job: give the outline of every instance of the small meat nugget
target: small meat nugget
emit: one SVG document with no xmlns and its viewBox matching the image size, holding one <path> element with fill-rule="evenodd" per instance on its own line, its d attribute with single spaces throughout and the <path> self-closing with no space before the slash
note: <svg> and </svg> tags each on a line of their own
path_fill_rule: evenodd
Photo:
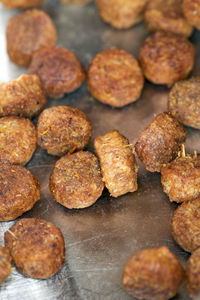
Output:
<svg viewBox="0 0 200 300">
<path fill-rule="evenodd" d="M 34 7 L 39 6 L 43 3 L 44 0 L 0 0 L 0 2 L 2 2 L 7 8 L 12 9 L 23 9 L 30 8 Z"/>
<path fill-rule="evenodd" d="M 88 80 L 87 82 L 89 91 L 93 97 L 97 99 L 101 102 L 109 105 L 115 107 L 121 107 L 126 105 L 135 101 L 140 97 L 141 93 L 144 83 L 144 78 L 140 67 L 136 59 L 132 55 L 127 52 L 123 50 L 115 49 L 108 49 L 96 55 L 93 59 L 89 67 L 88 74 Z"/>
<path fill-rule="evenodd" d="M 133 255 L 128 261 L 125 266 L 123 274 L 122 283 L 127 292 L 133 296 L 139 299 L 154 300 L 165 300 L 175 296 L 183 280 L 184 276 L 184 270 L 181 264 L 174 254 L 166 247 L 164 245 L 163 247 L 143 250 Z"/>
<path fill-rule="evenodd" d="M 92 133 L 92 129 L 91 124 L 87 116 L 79 109 L 67 106 L 55 106 L 46 109 L 40 114 L 37 125 L 37 142 L 42 148 L 46 149 L 49 154 L 53 155 L 62 156 L 62 155 L 70 152 L 71 153 L 77 150 L 82 150 L 89 142 L 91 138 Z"/>
<path fill-rule="evenodd" d="M 86 5 L 92 1 L 94 0 L 60 0 L 60 2 L 63 2 L 61 3 L 77 6 L 82 6 Z"/>
<path fill-rule="evenodd" d="M 7 83 L 0 83 L 0 116 L 17 115 L 22 117 L 26 117 L 31 118 L 39 113 L 46 103 L 46 93 L 38 76 L 34 75 L 29 75 L 23 74 L 18 78 Z"/>
<path fill-rule="evenodd" d="M 43 279 L 51 277 L 59 271 L 62 267 L 64 263 L 65 259 L 65 250 L 64 239 L 62 233 L 58 227 L 51 223 L 41 219 L 33 218 L 27 219 L 22 219 L 9 228 L 9 230 L 5 232 L 4 238 L 6 247 L 9 249 L 13 260 L 17 268 L 20 272 L 26 276 L 33 278 L 38 278 Z"/>
<path fill-rule="evenodd" d="M 128 140 L 116 130 L 114 130 L 102 136 L 97 137 L 94 142 L 95 150 L 99 158 L 104 182 L 112 197 L 117 197 L 127 193 L 136 191 L 138 188 L 137 179 L 137 175 L 138 167 L 132 150 Z"/>
<path fill-rule="evenodd" d="M 36 148 L 36 132 L 35 127 L 32 122 L 28 119 L 24 119 L 14 116 L 10 116 L 6 117 L 0 118 L 0 162 L 6 163 L 15 164 L 25 165 L 31 158 Z"/>
<path fill-rule="evenodd" d="M 188 261 L 187 266 L 187 274 L 186 272 L 187 278 L 187 288 L 191 298 L 196 299 L 200 299 L 200 248 L 199 248 L 193 252 Z"/>
<path fill-rule="evenodd" d="M 195 49 L 192 43 L 188 41 L 185 37 L 168 32 L 163 32 L 159 31 L 154 33 L 146 39 L 143 45 L 140 50 L 139 58 L 144 74 L 147 79 L 153 83 L 158 84 L 165 84 L 169 86 L 173 85 L 175 82 L 186 78 L 192 69 L 194 64 Z"/>
<path fill-rule="evenodd" d="M 34 53 L 29 69 L 29 74 L 35 74 L 39 76 L 49 96 L 53 98 L 62 98 L 65 93 L 69 93 L 75 90 L 80 87 L 83 82 L 85 78 L 85 73 L 83 68 L 80 62 L 76 56 L 70 51 L 61 47 L 55 46 L 53 47 L 45 48 L 41 49 Z"/>
<path fill-rule="evenodd" d="M 4 248 L 5 247 L 0 246 L 0 284 L 11 272 L 11 257 L 8 249 Z"/>
<path fill-rule="evenodd" d="M 50 177 L 50 189 L 57 202 L 70 209 L 75 208 L 83 208 L 88 207 L 95 203 L 101 195 L 104 188 L 104 183 L 103 183 L 100 169 L 98 160 L 95 155 L 89 152 L 80 151 L 73 154 L 67 155 L 64 156 L 57 161 Z"/>
<path fill-rule="evenodd" d="M 186 18 L 191 25 L 195 27 L 199 30 L 200 30 L 200 0 L 183 0 L 183 11 Z"/>
<path fill-rule="evenodd" d="M 11 61 L 20 66 L 27 66 L 30 64 L 31 58 L 34 52 L 44 47 L 49 47 L 54 45 L 57 39 L 56 29 L 52 21 L 48 15 L 45 12 L 35 9 L 31 10 L 28 10 L 22 13 L 18 14 L 10 19 L 7 25 L 6 35 L 7 41 L 7 51 Z"/>
<path fill-rule="evenodd" d="M 162 165 L 167 163 L 171 161 L 176 158 L 180 149 L 186 138 L 186 131 L 180 123 L 173 117 L 167 112 L 163 112 L 155 117 L 155 118 L 146 128 L 140 135 L 135 145 L 135 150 L 139 158 L 150 172 L 159 172 Z"/>
</svg>

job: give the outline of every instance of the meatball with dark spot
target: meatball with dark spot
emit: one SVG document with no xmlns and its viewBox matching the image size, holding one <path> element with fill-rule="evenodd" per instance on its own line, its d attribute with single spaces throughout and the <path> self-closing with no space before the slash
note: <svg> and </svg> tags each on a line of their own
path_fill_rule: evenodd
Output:
<svg viewBox="0 0 200 300">
<path fill-rule="evenodd" d="M 8 249 L 4 248 L 5 247 L 0 246 L 0 283 L 7 277 L 10 275 L 11 271 L 11 257 Z"/>
</svg>

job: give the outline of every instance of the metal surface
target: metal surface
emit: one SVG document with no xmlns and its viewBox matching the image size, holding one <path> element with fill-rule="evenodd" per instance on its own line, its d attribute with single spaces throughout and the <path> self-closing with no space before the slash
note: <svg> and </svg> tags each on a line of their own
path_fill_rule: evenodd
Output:
<svg viewBox="0 0 200 300">
<path fill-rule="evenodd" d="M 22 217 L 39 217 L 51 221 L 60 227 L 65 237 L 66 251 L 66 262 L 62 270 L 55 276 L 48 280 L 37 280 L 26 278 L 14 269 L 12 275 L 0 289 L 0 300 L 56 300 L 97 299 L 108 300 L 124 300 L 133 299 L 123 289 L 121 285 L 121 275 L 126 260 L 135 252 L 141 249 L 166 245 L 180 258 L 184 265 L 189 255 L 177 246 L 171 237 L 170 228 L 170 220 L 177 205 L 170 203 L 167 197 L 162 191 L 159 174 L 150 174 L 140 163 L 139 176 L 139 192 L 125 195 L 116 199 L 110 197 L 106 189 L 102 197 L 90 208 L 79 210 L 69 210 L 56 203 L 50 193 L 48 186 L 49 175 L 57 158 L 48 155 L 38 147 L 31 161 L 27 166 L 36 176 L 39 180 L 41 185 L 41 199 L 30 212 L 26 213 Z M 61 5 L 52 0 L 46 3 L 43 9 L 54 19 L 58 32 L 58 45 L 64 46 L 75 52 L 87 69 L 88 64 L 93 56 L 104 49 L 115 46 L 127 50 L 137 57 L 141 45 L 146 35 L 143 25 L 139 25 L 129 30 L 123 31 L 118 31 L 105 24 L 99 19 L 93 4 L 80 8 Z M 93 151 L 93 141 L 95 137 L 115 128 L 130 139 L 130 144 L 134 144 L 139 133 L 153 118 L 153 113 L 159 113 L 167 109 L 167 102 L 168 88 L 152 85 L 146 82 L 142 97 L 135 103 L 120 109 L 114 109 L 102 104 L 91 98 L 87 91 L 85 84 L 77 91 L 60 100 L 49 100 L 47 106 L 60 105 L 70 105 L 82 109 L 89 117 L 93 126 L 93 137 L 88 149 Z M 8 11 L 0 5 L 0 82 L 14 79 L 27 70 L 17 67 L 8 60 L 5 47 L 5 32 L 7 20 L 17 11 Z M 200 131 L 187 128 L 188 134 L 186 146 L 186 151 L 200 150 Z M 4 232 L 15 222 L 0 222 L 0 242 L 2 245 Z M 189 299 L 184 286 L 183 286 L 174 300 Z M 200 53 L 200 34 L 195 32 L 192 38 L 197 47 L 197 53 Z M 194 74 L 200 76 L 200 55 L 196 60 Z"/>
</svg>

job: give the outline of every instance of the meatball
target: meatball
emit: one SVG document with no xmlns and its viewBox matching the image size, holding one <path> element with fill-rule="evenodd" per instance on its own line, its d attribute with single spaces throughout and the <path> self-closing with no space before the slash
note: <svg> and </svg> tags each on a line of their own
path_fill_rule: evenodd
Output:
<svg viewBox="0 0 200 300">
<path fill-rule="evenodd" d="M 176 158 L 180 149 L 181 145 L 185 142 L 186 136 L 186 132 L 182 125 L 173 117 L 169 113 L 163 112 L 155 117 L 155 118 L 144 130 L 140 135 L 135 145 L 135 150 L 139 158 L 150 172 L 160 172 L 162 165 L 167 163 L 171 161 Z"/>
<path fill-rule="evenodd" d="M 29 74 L 35 74 L 39 76 L 49 96 L 53 98 L 62 98 L 65 93 L 69 93 L 75 90 L 80 87 L 83 82 L 85 78 L 85 73 L 81 64 L 77 57 L 70 51 L 61 47 L 56 46 L 52 47 L 46 48 L 41 49 L 34 53 L 29 69 Z"/>
<path fill-rule="evenodd" d="M 199 248 L 193 252 L 188 261 L 187 266 L 187 288 L 191 298 L 195 299 L 199 299 L 200 297 L 200 248 Z"/>
<path fill-rule="evenodd" d="M 39 10 L 34 9 L 32 10 L 28 10 L 22 13 L 18 14 L 10 19 L 8 23 L 6 32 L 7 44 L 7 51 L 11 61 L 20 66 L 27 66 L 30 64 L 31 58 L 34 52 L 46 46 L 50 47 L 54 45 L 57 39 L 56 29 L 52 21 L 48 15 L 44 12 Z"/>
<path fill-rule="evenodd" d="M 7 83 L 0 83 L 0 116 L 17 115 L 22 117 L 26 117 L 31 118 L 39 113 L 46 103 L 46 93 L 38 76 L 34 75 L 21 75 L 20 77 Z"/>
<path fill-rule="evenodd" d="M 43 3 L 44 0 L 0 0 L 0 2 L 2 2 L 7 8 L 12 9 L 23 9 L 30 8 L 34 7 L 39 6 Z"/>
<path fill-rule="evenodd" d="M 163 246 L 164 247 L 143 250 L 133 255 L 128 261 L 125 266 L 123 274 L 122 283 L 127 292 L 133 296 L 139 299 L 155 300 L 159 300 L 168 299 L 175 296 L 184 277 L 184 271 L 182 266 L 179 261 L 176 257 L 167 247 Z"/>
<path fill-rule="evenodd" d="M 37 129 L 37 142 L 42 148 L 46 149 L 49 154 L 54 155 L 61 156 L 66 153 L 71 153 L 76 150 L 80 150 L 84 148 L 89 142 L 91 138 L 92 133 L 92 129 L 91 124 L 85 113 L 80 110 L 79 109 L 67 106 L 55 106 L 50 108 L 45 109 L 40 115 L 38 120 Z"/>
<path fill-rule="evenodd" d="M 68 4 L 78 6 L 83 6 L 91 2 L 92 1 L 94 0 L 61 0 L 59 1 L 65 4 Z"/>
<path fill-rule="evenodd" d="M 200 30 L 200 0 L 183 0 L 183 11 L 186 18 L 191 25 L 195 27 L 199 30 Z"/>
<path fill-rule="evenodd" d="M 17 268 L 20 272 L 26 276 L 33 278 L 43 279 L 51 277 L 59 271 L 62 267 L 64 263 L 65 259 L 65 252 L 64 239 L 62 234 L 59 228 L 53 224 L 44 220 L 35 218 L 28 219 L 22 219 L 12 226 L 9 230 L 5 232 L 4 238 L 6 247 L 9 249 L 13 260 Z"/>
<path fill-rule="evenodd" d="M 126 138 L 117 131 L 114 130 L 102 136 L 97 137 L 94 142 L 95 150 L 99 158 L 104 182 L 112 197 L 117 197 L 127 193 L 136 191 L 138 188 L 137 179 L 137 175 L 138 167 L 133 153 L 131 147 L 127 138 Z"/>
<path fill-rule="evenodd" d="M 64 156 L 57 161 L 50 177 L 50 189 L 57 202 L 70 209 L 77 208 L 83 208 L 88 207 L 95 203 L 101 195 L 104 188 L 104 184 L 102 180 L 101 173 L 99 165 L 97 158 L 93 154 L 89 152 L 80 151 L 73 154 L 67 155 Z"/>
<path fill-rule="evenodd" d="M 4 248 L 5 247 L 0 246 L 0 284 L 11 272 L 11 257 L 8 249 Z"/>
<path fill-rule="evenodd" d="M 108 49 L 98 54 L 93 59 L 89 67 L 88 74 L 88 80 L 87 82 L 89 91 L 93 97 L 97 99 L 101 102 L 109 105 L 115 107 L 121 107 L 126 105 L 135 101 L 140 97 L 142 89 L 144 84 L 144 80 L 142 72 L 140 67 L 136 59 L 132 55 L 127 52 L 123 50 L 115 49 Z"/>
<path fill-rule="evenodd" d="M 0 118 L 0 163 L 5 163 L 25 165 L 31 158 L 36 148 L 36 131 L 34 126 L 29 119 L 23 119 L 18 117 L 12 116 Z"/>
<path fill-rule="evenodd" d="M 153 83 L 158 84 L 165 84 L 171 87 L 175 82 L 186 78 L 192 69 L 194 64 L 195 49 L 192 43 L 188 41 L 185 37 L 181 36 L 168 32 L 158 32 L 160 31 L 154 33 L 145 40 L 144 44 L 140 50 L 139 58 L 144 74 L 147 79 Z"/>
</svg>

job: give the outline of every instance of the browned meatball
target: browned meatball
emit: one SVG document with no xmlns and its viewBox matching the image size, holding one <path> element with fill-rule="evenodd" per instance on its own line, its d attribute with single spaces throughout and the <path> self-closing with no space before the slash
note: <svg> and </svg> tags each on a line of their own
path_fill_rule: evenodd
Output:
<svg viewBox="0 0 200 300">
<path fill-rule="evenodd" d="M 26 117 L 31 118 L 39 113 L 46 103 L 46 93 L 44 89 L 38 76 L 34 75 L 27 75 L 23 74 L 18 78 L 7 83 L 0 83 L 0 116 L 17 115 L 22 117 Z"/>
<path fill-rule="evenodd" d="M 78 109 L 67 106 L 53 106 L 55 107 L 48 108 L 43 111 L 39 117 L 37 127 L 37 142 L 42 148 L 46 149 L 49 154 L 60 156 L 66 153 L 71 153 L 76 150 L 80 150 L 84 148 L 89 142 L 91 138 L 92 133 L 92 129 L 91 124 L 85 113 Z"/>
<path fill-rule="evenodd" d="M 2 2 L 6 7 L 10 9 L 14 8 L 15 9 L 23 9 L 30 8 L 34 7 L 39 6 L 43 3 L 44 0 L 0 0 L 0 2 Z"/>
<path fill-rule="evenodd" d="M 193 68 L 195 52 L 195 49 L 192 43 L 188 41 L 185 37 L 181 36 L 168 32 L 155 32 L 150 36 L 146 39 L 140 51 L 139 59 L 145 76 L 150 82 L 157 84 L 165 84 L 170 87 L 174 83 L 182 79 L 185 79 Z"/>
<path fill-rule="evenodd" d="M 114 130 L 102 136 L 97 137 L 94 142 L 95 150 L 100 160 L 101 170 L 102 170 L 103 180 L 111 195 L 111 196 L 116 197 L 127 193 L 136 191 L 138 189 L 137 178 L 137 173 L 138 167 L 133 153 L 131 147 L 127 138 L 126 138 L 117 131 Z"/>
<path fill-rule="evenodd" d="M 200 299 L 200 248 L 199 248 L 193 252 L 188 261 L 187 268 L 187 288 L 190 295 L 193 299 Z"/>
<path fill-rule="evenodd" d="M 91 95 L 103 103 L 108 104 L 114 107 L 121 107 L 126 105 L 135 101 L 140 97 L 142 89 L 144 84 L 144 80 L 142 72 L 140 67 L 136 59 L 132 55 L 127 52 L 123 50 L 115 49 L 108 49 L 98 54 L 93 59 L 90 65 L 88 72 L 88 80 L 87 82 L 89 91 Z"/>
<path fill-rule="evenodd" d="M 24 165 L 30 160 L 36 148 L 36 131 L 34 126 L 29 119 L 23 119 L 18 117 L 12 116 L 0 118 L 0 162 L 13 164 L 17 164 Z"/>
<path fill-rule="evenodd" d="M 59 1 L 65 4 L 68 4 L 78 6 L 83 6 L 91 2 L 92 1 L 94 0 L 61 0 Z"/>
<path fill-rule="evenodd" d="M 184 143 L 186 138 L 186 132 L 182 125 L 173 117 L 169 113 L 163 112 L 155 117 L 155 118 L 144 130 L 140 135 L 135 145 L 135 150 L 139 158 L 150 172 L 159 172 L 162 165 L 167 163 L 171 161 L 176 158 L 180 149 L 182 143 Z"/>
<path fill-rule="evenodd" d="M 63 97 L 65 93 L 69 93 L 75 90 L 80 87 L 83 82 L 85 78 L 85 73 L 81 64 L 77 57 L 70 51 L 61 47 L 55 46 L 53 47 L 45 48 L 41 49 L 34 53 L 29 69 L 29 74 L 35 74 L 39 76 L 49 96 L 53 98 L 59 98 Z"/>
<path fill-rule="evenodd" d="M 199 30 L 200 30 L 200 0 L 183 0 L 183 11 L 185 16 L 189 23 L 195 27 Z"/>
<path fill-rule="evenodd" d="M 50 177 L 50 189 L 57 202 L 70 209 L 75 208 L 83 208 L 88 207 L 95 203 L 101 195 L 104 188 L 104 184 L 102 180 L 101 173 L 99 165 L 97 158 L 93 154 L 89 152 L 80 151 L 73 154 L 67 155 L 64 156 L 57 161 Z"/>
<path fill-rule="evenodd" d="M 0 284 L 11 272 L 11 257 L 8 249 L 4 248 L 5 247 L 0 246 Z"/>
<path fill-rule="evenodd" d="M 175 296 L 184 277 L 184 271 L 182 266 L 179 261 L 176 257 L 167 247 L 163 246 L 164 247 L 143 250 L 133 255 L 128 261 L 125 266 L 123 274 L 122 283 L 127 292 L 133 296 L 139 299 L 155 300 L 166 300 L 174 296 Z"/>
<path fill-rule="evenodd" d="M 10 19 L 7 26 L 6 36 L 7 40 L 7 51 L 10 58 L 14 63 L 20 66 L 27 66 L 30 64 L 31 58 L 34 52 L 46 46 L 50 47 L 54 45 L 57 39 L 56 29 L 52 21 L 48 15 L 44 12 L 39 10 L 34 9 L 32 10 L 28 10 L 22 13 L 18 14 Z"/>
<path fill-rule="evenodd" d="M 15 224 L 16 225 L 11 226 L 9 230 L 5 232 L 4 238 L 6 247 L 9 249 L 13 260 L 17 268 L 20 272 L 26 276 L 34 278 L 38 278 L 43 279 L 51 277 L 59 271 L 62 267 L 64 263 L 65 259 L 65 252 L 64 239 L 62 234 L 59 228 L 53 224 L 44 220 L 35 218 L 31 218 L 29 219 L 22 219 Z"/>
</svg>

